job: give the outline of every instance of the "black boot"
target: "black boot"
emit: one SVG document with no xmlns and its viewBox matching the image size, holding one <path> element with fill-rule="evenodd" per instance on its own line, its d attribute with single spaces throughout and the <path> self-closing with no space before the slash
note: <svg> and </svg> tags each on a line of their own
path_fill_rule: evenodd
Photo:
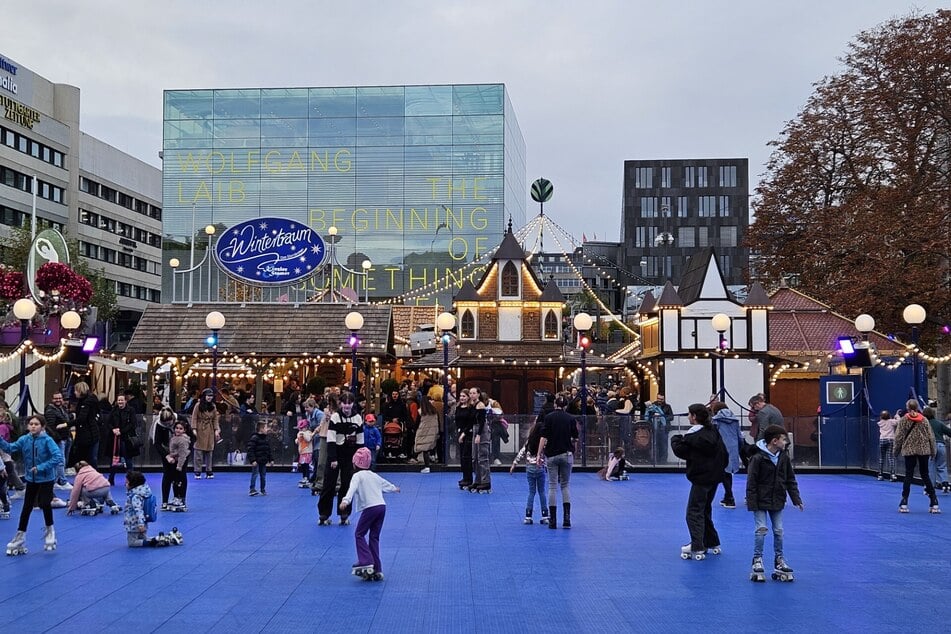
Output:
<svg viewBox="0 0 951 634">
<path fill-rule="evenodd" d="M 556 512 L 557 506 L 549 506 L 549 512 L 548 529 L 557 529 L 556 520 Z"/>
<path fill-rule="evenodd" d="M 563 528 L 571 529 L 570 517 L 571 503 L 563 503 Z"/>
</svg>

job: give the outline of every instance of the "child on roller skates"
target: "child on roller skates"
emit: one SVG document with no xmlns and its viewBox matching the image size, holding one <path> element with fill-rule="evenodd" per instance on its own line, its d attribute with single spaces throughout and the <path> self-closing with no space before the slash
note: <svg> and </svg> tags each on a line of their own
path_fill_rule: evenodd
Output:
<svg viewBox="0 0 951 634">
<path fill-rule="evenodd" d="M 258 422 L 255 433 L 249 439 L 247 443 L 247 459 L 251 467 L 251 474 L 249 496 L 266 495 L 266 472 L 267 466 L 273 465 L 273 458 L 267 434 L 267 422 Z M 260 475 L 261 486 L 259 494 L 255 487 L 258 475 Z"/>
<path fill-rule="evenodd" d="M 297 426 L 298 432 L 297 436 L 298 456 L 298 462 L 301 478 L 298 484 L 298 488 L 309 488 L 311 479 L 310 473 L 313 455 L 313 433 L 309 428 L 308 420 L 300 419 Z"/>
<path fill-rule="evenodd" d="M 747 480 L 746 499 L 748 510 L 754 513 L 755 534 L 754 549 L 750 579 L 757 582 L 764 582 L 763 550 L 767 528 L 767 514 L 772 525 L 775 558 L 772 576 L 773 580 L 793 581 L 793 570 L 784 559 L 783 548 L 783 527 L 782 514 L 787 495 L 800 511 L 804 509 L 793 467 L 787 451 L 788 438 L 785 429 L 777 425 L 771 425 L 764 430 L 762 439 L 756 443 L 756 450 L 749 462 Z"/>
<path fill-rule="evenodd" d="M 607 466 L 598 472 L 599 477 L 603 480 L 610 481 L 625 481 L 629 479 L 627 472 L 633 468 L 632 464 L 626 461 L 625 455 L 625 451 L 623 447 L 617 447 L 610 458 Z"/>
<path fill-rule="evenodd" d="M 34 415 L 29 420 L 27 425 L 28 433 L 18 438 L 16 442 L 10 444 L 0 436 L 0 450 L 13 455 L 20 454 L 23 462 L 26 489 L 17 532 L 12 541 L 7 544 L 7 555 L 26 554 L 25 538 L 30 515 L 36 505 L 42 510 L 45 522 L 44 550 L 51 551 L 57 548 L 51 503 L 57 467 L 63 464 L 63 457 L 57 443 L 45 433 L 45 421 L 42 417 Z"/>
<path fill-rule="evenodd" d="M 117 514 L 122 510 L 111 497 L 109 481 L 103 475 L 85 461 L 81 461 L 74 465 L 77 473 L 67 508 L 67 515 L 71 515 L 81 504 L 83 515 L 94 515 L 102 511 L 103 504 L 110 507 L 111 514 Z"/>
<path fill-rule="evenodd" d="M 539 461 L 538 447 L 541 436 L 541 425 L 537 420 L 531 428 L 526 442 L 514 459 L 509 472 L 513 473 L 516 466 L 524 456 L 526 460 L 526 477 L 528 484 L 528 495 L 523 523 L 527 525 L 533 523 L 532 519 L 535 495 L 539 497 L 541 512 L 540 524 L 548 524 L 549 516 L 547 494 L 547 468 L 543 457 Z"/>
<path fill-rule="evenodd" d="M 893 452 L 894 438 L 898 419 L 892 418 L 891 413 L 887 410 L 883 410 L 880 414 L 880 418 L 878 422 L 880 458 L 877 480 L 881 481 L 886 480 L 897 481 L 897 476 L 895 470 L 895 460 Z"/>
<path fill-rule="evenodd" d="M 353 501 L 354 510 L 361 513 L 355 532 L 355 538 L 357 561 L 352 568 L 352 574 L 368 580 L 378 581 L 383 579 L 382 567 L 379 552 L 379 537 L 385 517 L 386 504 L 383 496 L 384 492 L 399 493 L 401 489 L 370 470 L 371 460 L 371 452 L 365 447 L 361 447 L 353 454 L 352 463 L 356 471 L 351 480 L 349 489 L 339 505 L 340 516 L 349 515 L 348 509 Z"/>
<path fill-rule="evenodd" d="M 127 543 L 130 548 L 149 547 L 160 547 L 172 545 L 182 545 L 182 534 L 175 528 L 167 535 L 160 533 L 157 537 L 149 538 L 147 533 L 149 519 L 147 512 L 150 501 L 154 497 L 144 475 L 140 472 L 130 470 L 126 475 L 127 498 L 124 517 L 124 523 L 127 533 Z"/>
</svg>

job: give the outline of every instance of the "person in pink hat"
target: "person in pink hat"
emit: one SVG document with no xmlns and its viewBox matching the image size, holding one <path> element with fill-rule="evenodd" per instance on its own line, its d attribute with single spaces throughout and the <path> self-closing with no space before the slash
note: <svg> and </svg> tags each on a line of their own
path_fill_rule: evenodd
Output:
<svg viewBox="0 0 951 634">
<path fill-rule="evenodd" d="M 383 497 L 384 492 L 401 492 L 399 488 L 370 470 L 372 455 L 366 447 L 361 447 L 355 453 L 352 460 L 355 471 L 346 494 L 339 507 L 342 516 L 352 504 L 355 511 L 361 513 L 355 532 L 355 539 L 357 562 L 352 567 L 352 574 L 359 576 L 366 580 L 378 581 L 383 579 L 379 550 L 380 535 L 385 516 L 386 504 Z"/>
</svg>

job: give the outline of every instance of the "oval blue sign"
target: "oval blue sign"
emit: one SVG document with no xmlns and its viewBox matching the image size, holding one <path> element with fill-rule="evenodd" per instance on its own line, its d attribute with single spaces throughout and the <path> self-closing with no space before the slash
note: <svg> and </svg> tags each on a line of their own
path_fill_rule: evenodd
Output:
<svg viewBox="0 0 951 634">
<path fill-rule="evenodd" d="M 283 218 L 265 217 L 245 221 L 230 228 L 218 239 L 214 251 L 218 265 L 230 275 L 244 282 L 261 285 L 277 285 L 294 283 L 315 274 L 325 258 L 325 245 L 323 239 L 313 230 L 299 222 Z"/>
</svg>

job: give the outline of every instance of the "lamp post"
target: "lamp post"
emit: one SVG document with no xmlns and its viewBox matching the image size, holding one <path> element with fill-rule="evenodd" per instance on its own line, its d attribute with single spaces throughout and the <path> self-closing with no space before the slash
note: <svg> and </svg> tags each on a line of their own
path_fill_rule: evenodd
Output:
<svg viewBox="0 0 951 634">
<path fill-rule="evenodd" d="M 206 319 L 206 327 L 210 329 L 213 333 L 205 340 L 212 349 L 212 390 L 217 392 L 217 363 L 218 341 L 218 332 L 225 326 L 226 320 L 224 315 L 218 311 L 212 311 L 207 314 Z"/>
<path fill-rule="evenodd" d="M 580 395 L 581 401 L 582 431 L 582 466 L 586 466 L 587 450 L 586 452 L 587 404 L 586 363 L 586 352 L 588 343 L 587 334 L 593 324 L 593 319 L 589 314 L 582 312 L 576 314 L 573 319 L 573 325 L 575 329 L 579 334 L 580 357 L 581 383 Z"/>
<path fill-rule="evenodd" d="M 447 312 L 443 312 L 437 316 L 436 323 L 437 328 L 442 332 L 443 356 L 443 431 L 444 448 L 443 456 L 447 466 L 449 461 L 449 437 L 448 418 L 449 378 L 448 372 L 449 368 L 449 347 L 451 340 L 451 332 L 455 326 L 456 320 L 454 314 Z"/>
<path fill-rule="evenodd" d="M 731 320 L 729 316 L 722 313 L 717 313 L 712 320 L 712 325 L 714 329 L 718 334 L 718 366 L 719 379 L 718 400 L 725 402 L 725 353 L 727 346 L 727 341 L 725 334 L 730 328 L 731 324 Z"/>
<path fill-rule="evenodd" d="M 358 336 L 358 331 L 364 326 L 364 317 L 359 311 L 350 311 L 345 318 L 345 326 L 351 332 L 349 340 L 349 344 L 351 348 L 351 364 L 352 370 L 351 375 L 350 390 L 355 398 L 358 392 L 357 385 L 357 379 L 358 375 L 356 362 L 357 360 L 357 349 L 360 344 L 360 340 Z"/>
<path fill-rule="evenodd" d="M 854 326 L 861 334 L 864 342 L 869 342 L 869 333 L 875 329 L 875 321 L 873 317 L 867 314 L 860 314 L 854 321 Z M 869 399 L 867 380 L 867 368 L 864 364 L 861 369 L 862 387 L 862 393 L 865 404 L 865 424 L 868 425 L 869 419 L 873 413 Z M 819 450 L 821 456 L 821 431 L 818 432 L 817 437 Z"/>
<path fill-rule="evenodd" d="M 20 320 L 21 328 L 20 344 L 22 347 L 27 340 L 28 326 L 30 322 L 36 314 L 37 308 L 32 299 L 28 298 L 23 298 L 18 300 L 14 304 L 13 311 L 16 318 Z M 18 414 L 21 420 L 24 420 L 28 414 L 27 404 L 30 402 L 29 391 L 26 381 L 26 348 L 21 350 L 20 361 L 19 390 L 19 399 Z"/>
<path fill-rule="evenodd" d="M 372 262 L 368 259 L 364 259 L 361 265 L 364 274 L 365 296 L 365 303 L 369 303 L 368 297 L 369 291 L 369 273 L 372 266 Z"/>
<path fill-rule="evenodd" d="M 208 274 L 208 301 L 212 301 L 212 272 L 213 268 L 211 255 L 212 251 L 212 241 L 216 231 L 215 225 L 210 224 L 205 227 L 204 231 L 208 237 L 208 257 L 209 261 Z"/>
<path fill-rule="evenodd" d="M 913 356 L 912 360 L 913 374 L 911 390 L 911 397 L 917 400 L 919 399 L 919 363 L 918 358 L 919 326 L 925 321 L 927 314 L 925 309 L 920 304 L 910 304 L 904 308 L 902 316 L 904 321 L 912 326 Z"/>
<path fill-rule="evenodd" d="M 171 301 L 173 304 L 175 300 L 176 290 L 176 275 L 177 269 L 180 265 L 180 262 L 178 258 L 170 258 L 169 264 L 172 269 L 172 294 Z"/>
<path fill-rule="evenodd" d="M 854 321 L 854 327 L 862 334 L 864 342 L 869 340 L 869 333 L 875 329 L 875 321 L 873 317 L 867 314 L 860 314 Z"/>
<path fill-rule="evenodd" d="M 334 266 L 336 258 L 335 249 L 336 249 L 335 245 L 341 239 L 338 235 L 338 231 L 336 226 L 330 226 L 328 229 L 327 243 L 330 244 L 328 258 L 330 273 L 329 287 L 330 299 L 332 302 L 336 302 L 336 298 L 334 294 Z"/>
</svg>

